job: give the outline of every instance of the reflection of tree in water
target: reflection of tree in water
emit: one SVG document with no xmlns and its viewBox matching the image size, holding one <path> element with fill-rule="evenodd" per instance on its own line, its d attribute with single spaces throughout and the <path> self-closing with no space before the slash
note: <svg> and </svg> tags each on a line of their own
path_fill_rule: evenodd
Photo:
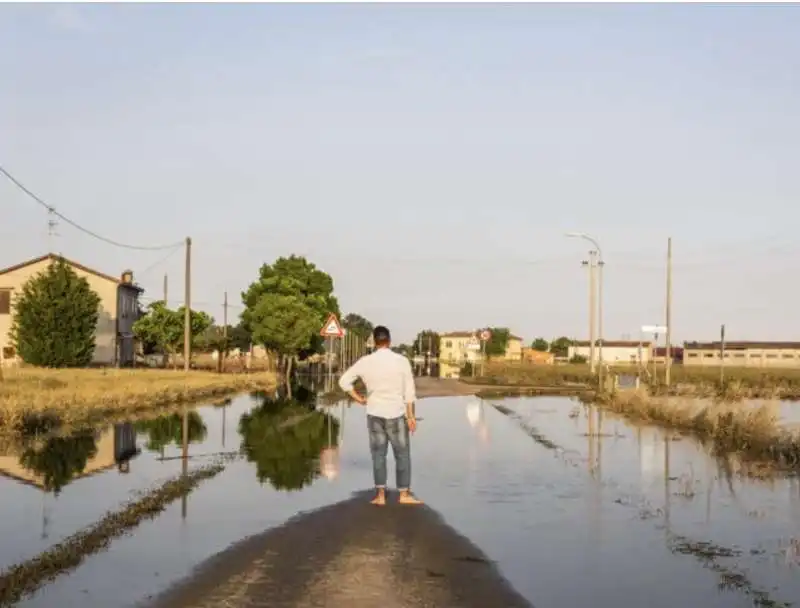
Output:
<svg viewBox="0 0 800 608">
<path fill-rule="evenodd" d="M 295 400 L 264 401 L 260 407 L 242 415 L 239 425 L 239 431 L 243 438 L 242 448 L 249 462 L 255 463 L 257 477 L 261 483 L 268 481 L 277 490 L 298 490 L 312 483 L 320 474 L 318 460 L 321 450 L 328 446 L 329 436 L 333 446 L 337 446 L 339 422 L 336 418 L 320 411 L 309 411 L 308 406 Z"/>
<path fill-rule="evenodd" d="M 182 447 L 183 439 L 182 425 L 183 415 L 179 413 L 174 413 L 149 420 L 137 421 L 134 425 L 137 433 L 146 434 L 148 438 L 146 448 L 158 453 L 171 444 Z M 189 411 L 188 416 L 188 431 L 189 443 L 201 442 L 206 438 L 207 428 L 201 416 L 196 411 Z"/>
<path fill-rule="evenodd" d="M 40 449 L 30 447 L 25 449 L 20 456 L 19 461 L 23 467 L 43 477 L 43 485 L 45 490 L 54 492 L 57 496 L 63 488 L 84 471 L 88 461 L 96 455 L 97 449 L 94 433 L 90 432 L 84 432 L 65 437 L 50 437 Z"/>
</svg>

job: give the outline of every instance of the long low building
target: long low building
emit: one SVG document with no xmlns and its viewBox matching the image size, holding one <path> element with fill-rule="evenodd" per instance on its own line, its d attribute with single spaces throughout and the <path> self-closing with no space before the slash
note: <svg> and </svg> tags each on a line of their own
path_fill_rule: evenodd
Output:
<svg viewBox="0 0 800 608">
<path fill-rule="evenodd" d="M 724 360 L 725 365 L 744 367 L 800 367 L 800 342 L 780 342 L 733 341 L 724 343 L 724 353 L 722 342 L 684 342 L 683 364 L 689 366 L 720 366 Z"/>
<path fill-rule="evenodd" d="M 651 361 L 653 345 L 650 341 L 643 342 L 624 340 L 605 340 L 602 342 L 603 360 L 604 364 L 611 365 L 627 365 L 646 364 Z M 582 357 L 589 361 L 591 350 L 590 341 L 575 341 L 568 349 L 568 358 L 571 359 L 576 356 Z M 599 351 L 598 346 L 600 342 L 599 340 L 595 342 L 595 360 L 599 362 Z"/>
</svg>

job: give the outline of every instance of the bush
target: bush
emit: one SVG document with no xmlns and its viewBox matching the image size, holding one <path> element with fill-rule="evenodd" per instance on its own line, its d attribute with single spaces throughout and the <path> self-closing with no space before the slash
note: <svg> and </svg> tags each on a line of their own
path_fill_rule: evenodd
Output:
<svg viewBox="0 0 800 608">
<path fill-rule="evenodd" d="M 92 362 L 95 346 L 95 333 L 99 316 L 100 298 L 90 287 L 86 279 L 78 276 L 64 260 L 59 259 L 52 262 L 46 270 L 27 281 L 15 301 L 13 322 L 11 332 L 12 339 L 21 358 L 27 363 L 43 367 L 57 368 L 85 366 Z"/>
</svg>

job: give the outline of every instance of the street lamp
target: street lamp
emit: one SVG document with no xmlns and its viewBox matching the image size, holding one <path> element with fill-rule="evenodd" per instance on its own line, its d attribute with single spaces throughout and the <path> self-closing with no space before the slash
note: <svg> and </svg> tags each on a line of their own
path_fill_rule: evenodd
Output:
<svg viewBox="0 0 800 608">
<path fill-rule="evenodd" d="M 598 360 L 600 368 L 600 378 L 602 379 L 603 361 L 603 274 L 602 272 L 604 264 L 602 250 L 597 240 L 588 234 L 581 232 L 568 232 L 565 236 L 572 238 L 581 238 L 591 243 L 595 248 L 599 258 L 597 263 L 598 269 L 597 298 L 598 338 Z M 590 353 L 591 365 L 594 369 L 594 336 L 591 336 Z M 592 264 L 593 256 L 590 256 L 590 278 L 594 270 Z M 594 314 L 592 303 L 590 302 L 590 313 Z"/>
</svg>

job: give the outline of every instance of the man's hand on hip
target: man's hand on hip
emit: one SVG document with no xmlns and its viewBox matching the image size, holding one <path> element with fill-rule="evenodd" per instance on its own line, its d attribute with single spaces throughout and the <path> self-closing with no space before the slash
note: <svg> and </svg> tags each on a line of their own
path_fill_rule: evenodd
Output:
<svg viewBox="0 0 800 608">
<path fill-rule="evenodd" d="M 415 433 L 417 426 L 417 422 L 415 416 L 411 416 L 406 418 L 409 430 L 411 434 Z"/>
<path fill-rule="evenodd" d="M 361 405 L 366 405 L 367 401 L 366 398 L 361 395 L 354 390 L 352 390 L 348 393 L 353 400 Z"/>
</svg>

